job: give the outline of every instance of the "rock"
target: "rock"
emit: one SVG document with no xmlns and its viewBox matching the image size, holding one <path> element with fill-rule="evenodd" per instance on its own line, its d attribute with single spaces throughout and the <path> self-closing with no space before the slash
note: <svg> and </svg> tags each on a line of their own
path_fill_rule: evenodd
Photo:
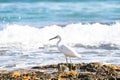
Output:
<svg viewBox="0 0 120 80">
<path fill-rule="evenodd" d="M 58 72 L 65 72 L 69 71 L 69 69 L 66 65 L 62 64 L 58 64 Z"/>
<path fill-rule="evenodd" d="M 34 67 L 30 70 L 25 70 L 23 69 L 11 71 L 0 71 L 0 79 L 3 80 L 9 80 L 7 79 L 12 80 L 119 80 L 120 78 L 120 67 L 118 66 L 112 65 L 108 65 L 97 63 L 84 63 L 74 64 L 68 63 L 70 64 L 63 63 L 58 64 L 54 65 L 54 64 L 43 66 L 38 66 Z"/>
</svg>

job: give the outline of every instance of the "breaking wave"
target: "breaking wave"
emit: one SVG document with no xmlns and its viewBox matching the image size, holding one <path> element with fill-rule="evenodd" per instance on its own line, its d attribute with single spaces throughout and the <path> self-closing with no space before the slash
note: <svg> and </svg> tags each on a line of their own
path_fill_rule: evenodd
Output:
<svg viewBox="0 0 120 80">
<path fill-rule="evenodd" d="M 57 25 L 45 26 L 42 28 L 35 28 L 34 26 L 22 25 L 16 25 L 18 24 L 10 25 L 6 25 L 6 27 L 2 30 L 0 32 L 0 47 L 9 47 L 14 48 L 31 49 L 36 49 L 40 47 L 43 47 L 47 45 L 55 45 L 57 40 L 49 41 L 49 38 L 53 37 L 57 35 L 60 35 L 62 38 L 63 43 L 65 43 L 69 45 L 73 45 L 94 46 L 99 46 L 103 45 L 110 44 L 110 46 L 119 46 L 120 44 L 120 23 L 117 23 L 109 25 L 97 23 L 89 24 L 75 23 L 77 24 L 70 24 L 63 26 Z"/>
</svg>

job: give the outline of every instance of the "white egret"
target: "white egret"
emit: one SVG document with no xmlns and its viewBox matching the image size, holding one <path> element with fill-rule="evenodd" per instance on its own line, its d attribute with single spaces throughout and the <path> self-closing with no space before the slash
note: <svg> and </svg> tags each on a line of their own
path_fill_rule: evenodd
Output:
<svg viewBox="0 0 120 80">
<path fill-rule="evenodd" d="M 57 47 L 59 51 L 63 53 L 66 57 L 66 62 L 68 63 L 67 57 L 72 58 L 70 57 L 75 57 L 81 59 L 81 55 L 80 55 L 72 48 L 64 44 L 60 43 L 61 41 L 61 37 L 58 35 L 48 40 L 59 39 L 57 43 Z M 70 61 L 71 61 L 71 60 L 70 59 Z"/>
</svg>

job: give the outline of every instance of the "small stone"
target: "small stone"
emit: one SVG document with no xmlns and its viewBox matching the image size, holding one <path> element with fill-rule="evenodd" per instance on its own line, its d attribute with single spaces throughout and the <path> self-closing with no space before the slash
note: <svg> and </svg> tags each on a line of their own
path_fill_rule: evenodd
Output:
<svg viewBox="0 0 120 80">
<path fill-rule="evenodd" d="M 69 70 L 69 69 L 66 65 L 60 64 L 58 64 L 58 72 L 68 72 Z"/>
</svg>

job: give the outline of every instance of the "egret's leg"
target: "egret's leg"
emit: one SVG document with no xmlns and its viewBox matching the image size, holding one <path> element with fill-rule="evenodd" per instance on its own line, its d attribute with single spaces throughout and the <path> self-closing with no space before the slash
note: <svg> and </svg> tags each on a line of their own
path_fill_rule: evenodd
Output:
<svg viewBox="0 0 120 80">
<path fill-rule="evenodd" d="M 68 67 L 68 61 L 67 56 L 65 56 L 66 58 L 66 63 Z"/>
<path fill-rule="evenodd" d="M 70 72 L 72 69 L 72 62 L 70 57 L 69 56 L 70 62 Z"/>
<path fill-rule="evenodd" d="M 66 55 L 66 63 L 68 63 L 68 60 Z"/>
<path fill-rule="evenodd" d="M 71 65 L 72 63 L 71 58 L 69 56 L 70 60 Z"/>
</svg>

